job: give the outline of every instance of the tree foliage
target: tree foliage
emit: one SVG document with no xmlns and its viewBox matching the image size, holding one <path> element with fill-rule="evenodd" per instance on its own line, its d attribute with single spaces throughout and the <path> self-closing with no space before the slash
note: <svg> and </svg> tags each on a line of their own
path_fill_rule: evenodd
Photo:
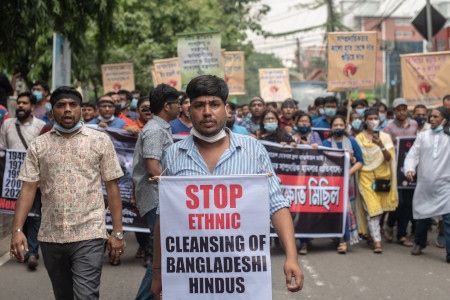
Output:
<svg viewBox="0 0 450 300">
<path fill-rule="evenodd" d="M 216 30 L 221 31 L 222 47 L 230 51 L 244 50 L 249 55 L 253 48 L 251 43 L 246 42 L 245 30 L 249 29 L 261 34 L 260 18 L 270 10 L 264 5 L 254 8 L 260 0 L 154 0 L 150 1 L 126 0 L 3 0 L 3 9 L 0 14 L 0 67 L 12 73 L 13 69 L 19 69 L 28 84 L 33 80 L 42 79 L 50 83 L 52 58 L 52 38 L 54 31 L 67 37 L 71 43 L 72 57 L 72 80 L 74 84 L 92 88 L 97 96 L 101 89 L 101 64 L 128 62 L 134 63 L 135 71 L 136 87 L 146 92 L 151 88 L 150 67 L 154 59 L 170 58 L 177 55 L 177 33 Z"/>
</svg>

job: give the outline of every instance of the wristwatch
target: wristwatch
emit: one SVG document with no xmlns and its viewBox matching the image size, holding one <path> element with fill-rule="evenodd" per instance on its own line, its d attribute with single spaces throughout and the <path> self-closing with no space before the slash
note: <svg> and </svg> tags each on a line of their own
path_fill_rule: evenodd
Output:
<svg viewBox="0 0 450 300">
<path fill-rule="evenodd" d="M 119 240 L 123 240 L 124 237 L 122 232 L 111 232 L 111 236 L 112 236 Z"/>
</svg>

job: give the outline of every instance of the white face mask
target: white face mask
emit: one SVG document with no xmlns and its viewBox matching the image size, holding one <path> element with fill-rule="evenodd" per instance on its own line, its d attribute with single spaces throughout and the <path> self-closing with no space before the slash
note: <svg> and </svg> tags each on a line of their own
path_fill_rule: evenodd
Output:
<svg viewBox="0 0 450 300">
<path fill-rule="evenodd" d="M 367 123 L 367 124 L 372 130 L 378 128 L 380 121 L 378 120 L 373 120 L 368 122 Z"/>
</svg>

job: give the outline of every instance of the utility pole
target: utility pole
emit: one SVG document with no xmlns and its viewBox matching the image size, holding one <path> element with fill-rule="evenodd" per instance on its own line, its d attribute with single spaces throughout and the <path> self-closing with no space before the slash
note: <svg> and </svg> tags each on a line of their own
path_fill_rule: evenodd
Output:
<svg viewBox="0 0 450 300">
<path fill-rule="evenodd" d="M 299 38 L 296 38 L 297 50 L 297 69 L 300 74 L 302 73 L 302 68 L 301 57 L 301 53 L 300 42 Z"/>
</svg>

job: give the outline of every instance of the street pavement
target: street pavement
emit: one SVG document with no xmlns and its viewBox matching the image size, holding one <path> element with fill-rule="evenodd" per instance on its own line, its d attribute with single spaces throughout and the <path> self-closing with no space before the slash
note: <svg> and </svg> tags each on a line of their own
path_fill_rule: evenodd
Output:
<svg viewBox="0 0 450 300">
<path fill-rule="evenodd" d="M 283 271 L 284 256 L 282 251 L 273 250 L 271 255 L 272 263 L 272 284 L 274 300 L 306 299 L 396 299 L 425 299 L 429 300 L 440 299 L 448 299 L 450 292 L 450 264 L 445 263 L 445 249 L 438 248 L 433 244 L 437 232 L 431 232 L 429 236 L 429 245 L 421 256 L 412 256 L 409 248 L 393 243 L 383 243 L 383 254 L 374 254 L 364 241 L 349 247 L 349 251 L 344 255 L 336 254 L 335 246 L 330 239 L 314 239 L 308 255 L 298 257 L 301 266 L 305 276 L 304 289 L 298 293 L 286 292 Z M 5 254 L 0 260 L 0 299 L 20 300 L 25 299 L 54 299 L 51 284 L 41 258 L 36 271 L 29 271 L 25 264 L 21 264 L 9 259 L 9 254 Z M 120 266 L 114 267 L 109 264 L 105 255 L 101 285 L 100 299 L 134 299 L 145 271 L 141 259 L 133 258 L 138 247 L 133 232 L 125 235 L 127 247 Z"/>
</svg>

